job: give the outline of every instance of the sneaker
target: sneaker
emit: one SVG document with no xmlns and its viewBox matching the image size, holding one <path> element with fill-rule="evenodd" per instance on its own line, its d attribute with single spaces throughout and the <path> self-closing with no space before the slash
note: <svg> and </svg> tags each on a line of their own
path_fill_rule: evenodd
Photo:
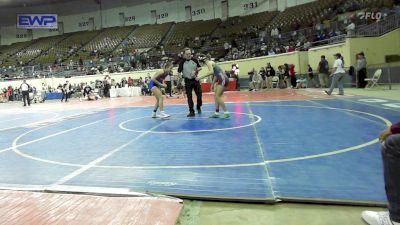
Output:
<svg viewBox="0 0 400 225">
<path fill-rule="evenodd" d="M 159 116 L 161 117 L 159 118 L 168 118 L 171 116 L 167 114 L 163 111 L 162 111 Z"/>
<path fill-rule="evenodd" d="M 365 222 L 366 222 L 370 225 L 389 225 L 398 224 L 393 222 L 392 222 L 389 215 L 389 212 L 379 212 L 367 211 L 363 211 L 361 215 L 361 216 Z"/>
<path fill-rule="evenodd" d="M 189 117 L 195 117 L 195 112 L 194 111 L 190 111 L 190 113 L 186 116 Z"/>
<path fill-rule="evenodd" d="M 230 114 L 228 113 L 223 113 L 225 114 L 221 117 L 224 119 L 226 119 L 230 118 Z"/>
<path fill-rule="evenodd" d="M 214 113 L 213 115 L 208 118 L 220 118 L 219 114 Z"/>
<path fill-rule="evenodd" d="M 197 108 L 197 113 L 200 114 L 202 113 L 202 111 L 200 107 L 198 110 Z"/>
<path fill-rule="evenodd" d="M 327 91 L 324 91 L 327 95 L 331 95 L 332 94 Z"/>
<path fill-rule="evenodd" d="M 155 112 L 152 113 L 152 118 L 157 118 L 157 113 Z"/>
</svg>

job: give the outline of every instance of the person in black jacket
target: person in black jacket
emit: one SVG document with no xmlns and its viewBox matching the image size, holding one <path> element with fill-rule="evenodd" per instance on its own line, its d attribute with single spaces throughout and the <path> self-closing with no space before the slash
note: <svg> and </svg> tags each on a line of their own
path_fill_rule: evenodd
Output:
<svg viewBox="0 0 400 225">
<path fill-rule="evenodd" d="M 68 81 L 65 81 L 67 82 L 63 85 L 62 90 L 63 95 L 61 101 L 62 103 L 65 97 L 65 102 L 68 102 L 68 99 L 70 94 L 72 90 L 71 83 L 70 85 Z"/>
<path fill-rule="evenodd" d="M 272 82 L 273 78 L 275 75 L 275 71 L 273 67 L 272 67 L 270 63 L 267 63 L 266 71 L 267 83 L 267 88 L 273 88 Z"/>
<path fill-rule="evenodd" d="M 180 61 L 178 71 L 183 77 L 184 79 L 187 98 L 188 101 L 189 111 L 188 117 L 195 117 L 194 105 L 192 95 L 193 89 L 197 97 L 197 106 L 196 106 L 198 114 L 202 113 L 201 109 L 202 103 L 202 93 L 200 81 L 197 81 L 196 78 L 198 74 L 201 69 L 201 65 L 199 64 L 198 60 L 192 57 L 191 49 L 185 47 L 184 54 L 184 58 Z"/>
</svg>

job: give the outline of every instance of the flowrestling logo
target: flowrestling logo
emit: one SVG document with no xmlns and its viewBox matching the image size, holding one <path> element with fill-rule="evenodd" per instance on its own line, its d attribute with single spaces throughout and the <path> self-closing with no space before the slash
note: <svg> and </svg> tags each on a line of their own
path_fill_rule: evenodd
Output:
<svg viewBox="0 0 400 225">
<path fill-rule="evenodd" d="M 17 17 L 17 28 L 26 29 L 58 29 L 57 14 L 18 14 Z"/>
<path fill-rule="evenodd" d="M 369 12 L 365 11 L 367 12 L 359 12 L 358 15 L 361 20 L 368 20 L 370 19 L 375 21 L 378 22 L 385 18 L 387 15 L 383 13 L 379 12 Z"/>
</svg>

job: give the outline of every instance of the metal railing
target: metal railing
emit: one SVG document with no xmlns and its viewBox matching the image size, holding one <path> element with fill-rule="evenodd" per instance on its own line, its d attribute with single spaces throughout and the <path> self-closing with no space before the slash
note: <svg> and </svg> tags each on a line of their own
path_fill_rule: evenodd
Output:
<svg viewBox="0 0 400 225">
<path fill-rule="evenodd" d="M 356 36 L 380 36 L 387 33 L 392 31 L 398 28 L 400 28 L 400 14 L 396 14 L 389 16 L 382 20 L 378 22 L 368 25 L 362 27 L 356 30 Z"/>
</svg>

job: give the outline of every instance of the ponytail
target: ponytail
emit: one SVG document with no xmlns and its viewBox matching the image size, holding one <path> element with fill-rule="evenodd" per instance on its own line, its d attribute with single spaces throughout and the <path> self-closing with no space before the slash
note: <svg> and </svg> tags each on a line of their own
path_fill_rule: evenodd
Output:
<svg viewBox="0 0 400 225">
<path fill-rule="evenodd" d="M 173 63 L 171 61 L 167 61 L 164 65 L 164 68 L 162 69 L 166 69 L 172 67 L 173 67 Z"/>
</svg>

